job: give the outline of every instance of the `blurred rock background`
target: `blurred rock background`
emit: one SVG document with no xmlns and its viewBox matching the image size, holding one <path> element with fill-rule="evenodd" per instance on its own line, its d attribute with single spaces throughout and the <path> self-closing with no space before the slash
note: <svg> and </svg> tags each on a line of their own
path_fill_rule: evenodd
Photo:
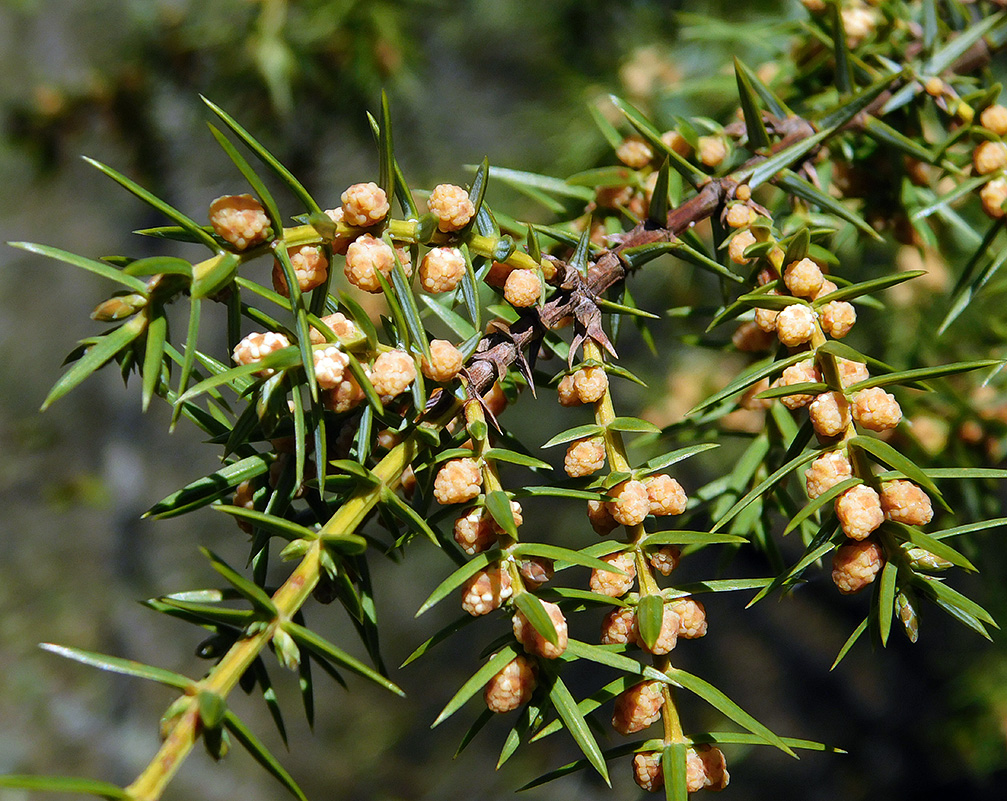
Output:
<svg viewBox="0 0 1007 801">
<path fill-rule="evenodd" d="M 322 202 L 333 206 L 345 185 L 375 177 L 376 159 L 364 111 L 376 109 L 381 86 L 391 97 L 400 163 L 416 187 L 469 178 L 462 165 L 480 162 L 560 176 L 612 160 L 586 109 L 613 90 L 666 119 L 679 112 L 723 117 L 732 110 L 731 54 L 757 66 L 789 46 L 765 26 L 805 17 L 797 2 L 689 3 L 654 0 L 471 0 L 290 0 L 5 0 L 0 6 L 0 231 L 5 239 L 43 242 L 91 256 L 166 252 L 129 231 L 163 222 L 77 157 L 84 153 L 121 170 L 199 220 L 212 197 L 245 190 L 238 174 L 211 141 L 199 92 L 225 107 L 279 156 Z M 52 641 L 129 657 L 194 675 L 203 671 L 193 630 L 139 607 L 142 598 L 216 583 L 197 546 L 206 544 L 240 565 L 247 543 L 233 523 L 209 511 L 168 522 L 140 521 L 141 512 L 171 491 L 215 467 L 217 453 L 184 424 L 171 436 L 164 406 L 140 416 L 138 387 L 106 369 L 40 417 L 37 409 L 74 343 L 96 329 L 87 314 L 109 289 L 91 275 L 7 248 L 0 255 L 0 772 L 66 773 L 128 783 L 157 749 L 157 720 L 172 697 L 159 687 L 92 671 L 37 650 L 38 641 Z M 1001 636 L 993 646 L 929 609 L 915 647 L 896 634 L 888 650 L 875 653 L 862 641 L 835 673 L 827 669 L 865 607 L 837 596 L 824 577 L 787 598 L 744 610 L 740 595 L 710 599 L 710 636 L 681 650 L 675 661 L 711 680 L 779 733 L 824 741 L 848 749 L 848 756 L 808 754 L 798 763 L 765 748 L 727 752 L 734 780 L 725 799 L 910 799 L 928 793 L 977 799 L 1002 798 L 1007 781 L 1007 668 Z M 357 680 L 346 693 L 319 679 L 315 736 L 299 716 L 296 682 L 274 670 L 286 711 L 291 750 L 286 754 L 260 701 L 236 697 L 237 706 L 313 799 L 504 799 L 526 780 L 575 757 L 561 734 L 520 753 L 498 774 L 493 769 L 506 725 L 491 725 L 458 760 L 451 757 L 478 705 L 430 733 L 435 714 L 477 665 L 478 643 L 449 642 L 393 677 L 410 695 L 405 702 Z M 450 567 L 447 559 L 418 543 L 404 564 L 382 563 L 375 578 L 390 667 L 456 613 L 446 605 L 415 622 L 413 612 Z M 198 754 L 187 763 L 166 797 L 259 801 L 283 792 L 237 748 L 221 766 Z M 656 364 L 631 333 L 623 348 L 652 389 L 625 389 L 625 408 L 668 405 L 665 393 L 693 388 L 716 369 L 684 346 Z M 994 533 L 975 538 L 983 580 L 959 582 L 1003 620 L 1005 564 Z M 528 793 L 530 799 L 636 798 L 628 764 L 616 765 L 613 794 L 587 772 Z M 689 288 L 661 269 L 662 260 L 633 286 L 659 314 Z M 536 445 L 564 426 L 559 407 L 542 398 L 516 429 Z M 583 542 L 585 525 L 579 509 L 541 511 L 562 543 Z M 311 620 L 359 655 L 346 615 L 332 607 L 311 610 Z M 536 213 L 519 197 L 493 186 L 490 200 L 518 216 Z M 681 579 L 709 575 L 713 567 L 702 556 L 686 562 Z M 693 729 L 720 722 L 699 704 L 686 708 Z M 664 320 L 653 331 L 660 342 L 674 343 L 681 323 Z M 733 565 L 732 575 L 762 575 L 766 567 L 755 559 Z M 23 793 L 0 790 L 2 801 L 21 801 Z M 685 13 L 700 5 L 708 21 Z M 716 471 L 716 459 L 695 470 Z"/>
</svg>

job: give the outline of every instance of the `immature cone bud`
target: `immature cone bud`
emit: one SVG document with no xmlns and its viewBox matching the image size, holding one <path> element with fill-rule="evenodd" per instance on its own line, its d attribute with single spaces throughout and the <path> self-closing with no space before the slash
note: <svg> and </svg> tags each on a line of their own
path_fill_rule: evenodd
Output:
<svg viewBox="0 0 1007 801">
<path fill-rule="evenodd" d="M 461 369 L 464 363 L 464 358 L 461 352 L 450 342 L 446 340 L 431 340 L 429 344 L 430 352 L 430 361 L 424 356 L 421 363 L 422 373 L 428 378 L 437 382 L 443 383 L 453 380 Z"/>
<path fill-rule="evenodd" d="M 458 249 L 449 247 L 432 248 L 424 257 L 421 262 L 418 275 L 422 288 L 429 293 L 435 294 L 454 290 L 466 273 L 466 265 L 463 255 Z"/>
<path fill-rule="evenodd" d="M 636 573 L 634 554 L 630 553 L 618 553 L 601 557 L 601 560 L 620 570 L 624 571 L 625 575 L 598 569 L 593 569 L 590 579 L 590 588 L 592 592 L 613 597 L 619 597 L 625 594 L 633 587 Z"/>
<path fill-rule="evenodd" d="M 118 295 L 110 298 L 98 305 L 91 313 L 91 319 L 102 322 L 111 322 L 126 318 L 134 314 L 148 303 L 147 298 L 139 294 L 131 293 L 124 295 Z"/>
<path fill-rule="evenodd" d="M 734 203 L 728 208 L 725 219 L 728 226 L 735 229 L 748 227 L 753 223 L 757 215 L 753 209 L 743 203 Z M 754 243 L 754 236 L 752 240 Z"/>
<path fill-rule="evenodd" d="M 349 357 L 336 346 L 332 345 L 322 348 L 314 349 L 312 353 L 313 357 L 315 377 L 319 387 L 323 389 L 336 389 L 342 382 L 345 370 L 349 362 Z"/>
<path fill-rule="evenodd" d="M 742 395 L 737 404 L 741 409 L 751 411 L 764 411 L 768 409 L 772 406 L 772 399 L 761 398 L 756 397 L 770 388 L 770 384 L 767 378 L 763 378 L 748 388 Z M 778 379 L 774 384 L 774 386 L 780 385 Z"/>
<path fill-rule="evenodd" d="M 290 346 L 290 342 L 284 335 L 273 332 L 249 334 L 236 345 L 232 357 L 234 362 L 239 365 L 245 365 L 257 363 L 273 352 Z M 263 377 L 274 375 L 275 371 L 271 369 L 259 370 L 256 374 Z"/>
<path fill-rule="evenodd" d="M 482 473 L 478 463 L 474 459 L 462 458 L 449 461 L 439 470 L 434 483 L 434 497 L 442 505 L 461 503 L 471 500 L 479 495 L 482 484 Z"/>
<path fill-rule="evenodd" d="M 633 760 L 634 779 L 641 788 L 648 792 L 657 792 L 664 786 L 664 777 L 661 762 L 661 754 L 657 752 L 635 753 Z"/>
<path fill-rule="evenodd" d="M 721 164 L 727 155 L 727 146 L 725 141 L 721 137 L 713 136 L 703 136 L 698 138 L 698 153 L 700 161 L 707 167 L 711 168 L 715 168 Z"/>
<path fill-rule="evenodd" d="M 466 226 L 475 214 L 475 208 L 466 191 L 460 187 L 448 184 L 440 184 L 435 187 L 428 200 L 428 208 L 438 219 L 438 227 L 443 232 L 451 232 L 459 230 Z"/>
<path fill-rule="evenodd" d="M 810 307 L 802 304 L 791 304 L 780 311 L 776 319 L 776 327 L 777 335 L 781 343 L 788 347 L 795 347 L 804 343 L 811 339 L 815 331 L 816 315 Z"/>
<path fill-rule="evenodd" d="M 517 268 L 507 262 L 493 261 L 488 272 L 485 275 L 483 280 L 490 286 L 497 287 L 502 289 L 505 285 L 507 279 Z"/>
<path fill-rule="evenodd" d="M 754 320 L 740 324 L 732 336 L 732 344 L 741 352 L 760 352 L 769 349 L 775 342 L 775 338 L 771 336 L 771 332 L 764 331 Z"/>
<path fill-rule="evenodd" d="M 394 248 L 395 252 L 398 257 L 403 269 L 406 278 L 411 278 L 413 273 L 412 266 L 412 260 L 411 249 L 406 245 L 402 243 L 396 243 Z"/>
<path fill-rule="evenodd" d="M 881 493 L 880 502 L 885 518 L 908 525 L 915 526 L 924 525 L 930 522 L 933 516 L 932 504 L 928 495 L 918 486 L 910 481 L 901 479 L 883 483 Z"/>
<path fill-rule="evenodd" d="M 830 301 L 822 306 L 819 310 L 820 323 L 823 331 L 833 338 L 840 339 L 846 336 L 852 328 L 856 321 L 856 311 L 852 304 L 845 301 Z"/>
<path fill-rule="evenodd" d="M 501 606 L 513 593 L 512 581 L 508 572 L 503 566 L 493 565 L 484 570 L 478 572 L 463 584 L 462 607 L 464 611 L 473 616 L 481 616 L 493 611 Z"/>
<path fill-rule="evenodd" d="M 341 313 L 337 312 L 320 318 L 321 322 L 328 326 L 338 338 L 349 340 L 357 339 L 362 337 L 362 333 L 355 323 L 351 321 Z M 324 344 L 326 340 L 321 331 L 316 328 L 312 327 L 310 331 L 310 340 L 312 344 Z"/>
<path fill-rule="evenodd" d="M 639 136 L 629 136 L 624 139 L 615 152 L 616 157 L 624 164 L 634 169 L 641 169 L 649 164 L 653 158 L 653 152 L 650 145 Z"/>
<path fill-rule="evenodd" d="M 394 266 L 394 251 L 387 243 L 368 234 L 364 234 L 352 242 L 347 249 L 344 268 L 344 274 L 351 284 L 366 292 L 377 293 L 381 291 L 381 285 L 377 277 L 379 273 L 387 279 Z"/>
<path fill-rule="evenodd" d="M 573 385 L 581 403 L 594 403 L 603 397 L 608 387 L 608 377 L 603 367 L 585 367 L 578 370 L 573 374 Z"/>
<path fill-rule="evenodd" d="M 837 450 L 826 453 L 816 458 L 805 472 L 807 493 L 810 499 L 816 499 L 837 484 L 852 476 L 852 468 L 849 461 L 842 451 Z"/>
<path fill-rule="evenodd" d="M 518 655 L 499 672 L 492 677 L 484 689 L 484 699 L 487 706 L 493 713 L 506 713 L 522 706 L 529 701 L 536 685 L 535 662 L 524 655 Z"/>
<path fill-rule="evenodd" d="M 593 474 L 604 466 L 606 455 L 604 439 L 600 436 L 596 436 L 571 443 L 567 450 L 564 460 L 564 469 L 568 476 L 575 477 L 581 477 Z"/>
<path fill-rule="evenodd" d="M 841 385 L 845 388 L 861 381 L 867 380 L 870 376 L 869 371 L 866 365 L 862 363 L 850 360 L 840 358 L 836 360 L 840 377 Z"/>
<path fill-rule="evenodd" d="M 254 510 L 254 500 L 253 498 L 255 490 L 250 481 L 247 480 L 240 483 L 236 488 L 232 503 L 235 506 L 250 510 Z M 251 524 L 239 518 L 235 518 L 240 529 L 245 532 L 251 534 L 252 530 Z"/>
<path fill-rule="evenodd" d="M 343 413 L 355 407 L 364 400 L 365 394 L 357 380 L 350 372 L 345 371 L 342 380 L 337 387 L 323 394 L 323 402 L 327 408 L 338 413 Z"/>
<path fill-rule="evenodd" d="M 895 397 L 878 386 L 860 391 L 852 395 L 852 414 L 855 420 L 867 429 L 874 431 L 880 431 L 892 428 L 898 425 L 902 417 L 902 411 Z"/>
<path fill-rule="evenodd" d="M 265 241 L 269 233 L 270 221 L 261 204 L 249 194 L 227 195 L 214 199 L 209 208 L 209 219 L 214 230 L 220 237 L 234 246 L 236 250 L 242 251 L 255 246 Z"/>
<path fill-rule="evenodd" d="M 700 789 L 708 789 L 712 791 L 720 791 L 728 786 L 730 779 L 726 766 L 726 760 L 720 749 L 710 745 L 702 745 L 695 749 L 690 749 L 687 753 L 687 788 L 689 792 L 694 792 Z M 693 756 L 698 758 L 702 766 L 702 783 L 698 786 L 694 787 L 692 783 L 693 774 L 692 765 Z"/>
<path fill-rule="evenodd" d="M 749 263 L 752 259 L 744 257 L 744 253 L 747 248 L 756 243 L 756 238 L 752 232 L 747 230 L 744 230 L 737 233 L 730 241 L 728 248 L 728 253 L 730 258 L 735 264 L 744 265 Z"/>
<path fill-rule="evenodd" d="M 1001 177 L 990 181 L 984 185 L 980 191 L 980 196 L 984 212 L 990 217 L 994 219 L 999 219 L 1003 217 L 1005 213 L 1003 206 L 1007 199 L 1007 179 Z"/>
<path fill-rule="evenodd" d="M 375 390 L 383 401 L 396 397 L 407 389 L 416 378 L 416 370 L 414 361 L 408 354 L 400 350 L 393 350 L 380 354 L 374 362 L 370 379 Z"/>
<path fill-rule="evenodd" d="M 510 503 L 511 514 L 516 527 L 520 527 L 523 523 L 522 506 L 516 501 L 511 500 Z M 497 525 L 497 533 L 502 534 L 503 530 Z"/>
<path fill-rule="evenodd" d="M 779 312 L 775 310 L 763 308 L 756 308 L 754 314 L 754 320 L 757 326 L 765 332 L 770 333 L 776 331 Z"/>
<path fill-rule="evenodd" d="M 400 481 L 400 485 L 407 498 L 411 498 L 415 489 L 417 482 L 414 470 L 410 464 L 402 472 Z"/>
<path fill-rule="evenodd" d="M 454 539 L 463 550 L 471 556 L 489 549 L 498 542 L 497 531 L 492 518 L 483 508 L 474 508 L 458 518 L 453 527 Z"/>
<path fill-rule="evenodd" d="M 817 300 L 838 290 L 838 285 L 828 279 L 824 279 L 821 287 L 812 300 Z"/>
<path fill-rule="evenodd" d="M 603 620 L 601 634 L 601 644 L 626 644 L 636 639 L 636 619 L 634 609 L 626 607 L 620 607 L 609 612 Z"/>
<path fill-rule="evenodd" d="M 877 13 L 875 9 L 861 6 L 853 6 L 842 9 L 841 15 L 848 48 L 855 48 L 875 32 L 877 24 Z"/>
<path fill-rule="evenodd" d="M 798 297 L 813 298 L 817 292 L 821 289 L 824 279 L 822 272 L 818 265 L 810 259 L 804 258 L 787 266 L 784 275 L 784 282 L 791 294 Z"/>
<path fill-rule="evenodd" d="M 705 609 L 702 603 L 691 598 L 682 598 L 672 601 L 668 606 L 679 616 L 680 620 L 677 633 L 679 637 L 689 639 L 704 637 L 707 632 L 707 623 Z"/>
<path fill-rule="evenodd" d="M 587 514 L 592 527 L 599 536 L 605 536 L 611 533 L 619 524 L 612 515 L 604 501 L 592 501 L 587 502 Z"/>
<path fill-rule="evenodd" d="M 829 438 L 837 436 L 845 431 L 851 420 L 849 403 L 841 393 L 830 391 L 818 395 L 811 403 L 809 407 L 809 414 L 814 430 L 819 436 Z"/>
<path fill-rule="evenodd" d="M 806 359 L 788 367 L 783 372 L 780 379 L 780 385 L 787 386 L 804 383 L 815 383 L 821 381 L 821 376 L 812 359 Z M 781 397 L 780 401 L 787 408 L 793 410 L 810 404 L 814 399 L 814 395 L 800 393 Z"/>
<path fill-rule="evenodd" d="M 328 275 L 328 261 L 320 247 L 307 245 L 297 248 L 292 248 L 287 252 L 296 277 L 299 289 L 302 293 L 307 292 L 324 283 Z M 281 261 L 274 259 L 272 278 L 274 288 L 277 293 L 285 297 L 289 297 L 289 290 Z"/>
<path fill-rule="evenodd" d="M 383 220 L 387 215 L 390 209 L 385 192 L 373 182 L 353 184 L 341 194 L 342 207 L 346 224 L 357 227 L 369 227 Z"/>
<path fill-rule="evenodd" d="M 688 499 L 686 493 L 677 480 L 664 474 L 659 474 L 649 478 L 644 482 L 647 490 L 649 502 L 649 513 L 656 516 L 679 515 L 685 511 Z"/>
<path fill-rule="evenodd" d="M 652 649 L 647 646 L 642 636 L 638 625 L 636 635 L 636 643 L 645 650 L 656 655 L 661 655 L 669 653 L 676 647 L 681 620 L 678 614 L 670 604 L 665 604 L 663 609 L 662 626 L 658 637 Z"/>
<path fill-rule="evenodd" d="M 568 644 L 568 625 L 560 609 L 556 604 L 542 600 L 542 604 L 552 621 L 557 634 L 557 644 L 550 643 L 547 639 L 537 632 L 521 611 L 517 612 L 512 619 L 513 632 L 515 637 L 522 645 L 526 652 L 549 659 L 559 658 L 565 651 Z"/>
<path fill-rule="evenodd" d="M 686 785 L 688 793 L 695 793 L 705 788 L 706 773 L 705 766 L 701 757 L 695 748 L 688 748 L 686 755 Z"/>
<path fill-rule="evenodd" d="M 844 533 L 853 540 L 863 540 L 881 525 L 884 518 L 878 493 L 872 488 L 865 485 L 856 485 L 843 493 L 835 500 L 835 510 Z"/>
<path fill-rule="evenodd" d="M 506 394 L 497 381 L 483 397 L 483 401 L 488 411 L 495 416 L 499 415 L 506 409 L 508 402 Z"/>
<path fill-rule="evenodd" d="M 652 567 L 663 575 L 668 576 L 677 567 L 681 557 L 681 552 L 679 548 L 673 545 L 665 545 L 652 552 L 649 557 L 649 561 Z"/>
<path fill-rule="evenodd" d="M 575 387 L 573 374 L 563 376 L 557 386 L 557 394 L 560 405 L 566 407 L 577 406 L 583 404 Z"/>
<path fill-rule="evenodd" d="M 616 500 L 607 502 L 608 511 L 619 524 L 626 526 L 634 526 L 642 523 L 650 511 L 650 501 L 647 488 L 642 482 L 633 479 L 622 482 L 610 490 L 608 494 Z"/>
<path fill-rule="evenodd" d="M 1002 142 L 982 141 L 975 149 L 973 153 L 973 164 L 976 172 L 980 175 L 986 175 L 1002 169 L 1007 165 L 1007 145 Z"/>
<path fill-rule="evenodd" d="M 552 560 L 536 557 L 520 562 L 519 570 L 525 582 L 527 588 L 532 590 L 536 589 L 551 580 L 554 574 L 554 568 Z"/>
<path fill-rule="evenodd" d="M 1002 137 L 1007 135 L 1007 109 L 1003 105 L 995 104 L 984 109 L 980 116 L 980 124 L 984 127 L 997 135 Z"/>
<path fill-rule="evenodd" d="M 337 231 L 333 236 L 331 247 L 333 253 L 341 255 L 345 254 L 349 245 L 356 237 L 351 235 L 340 236 Z M 345 225 L 345 213 L 341 206 L 337 208 L 325 210 L 324 214 L 330 218 L 337 226 L 341 224 Z"/>
<path fill-rule="evenodd" d="M 866 540 L 861 542 L 848 543 L 838 548 L 833 558 L 832 579 L 842 594 L 856 593 L 874 581 L 884 564 L 881 547 L 873 541 Z"/>
<path fill-rule="evenodd" d="M 535 305 L 541 296 L 542 284 L 537 272 L 533 270 L 519 269 L 511 272 L 504 283 L 504 297 L 507 302 L 516 307 L 523 308 Z"/>
<path fill-rule="evenodd" d="M 688 156 L 692 153 L 692 148 L 687 139 L 675 130 L 670 130 L 661 134 L 660 138 L 663 144 L 683 158 Z"/>
<path fill-rule="evenodd" d="M 616 698 L 612 720 L 613 728 L 621 734 L 628 735 L 644 730 L 660 719 L 664 698 L 661 681 L 642 682 L 626 690 Z"/>
</svg>

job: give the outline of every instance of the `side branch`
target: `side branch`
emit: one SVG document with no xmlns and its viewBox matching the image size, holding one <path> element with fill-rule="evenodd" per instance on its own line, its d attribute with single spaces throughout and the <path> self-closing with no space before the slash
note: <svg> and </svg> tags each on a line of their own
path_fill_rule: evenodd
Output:
<svg viewBox="0 0 1007 801">
<path fill-rule="evenodd" d="M 339 536 L 355 530 L 379 500 L 383 488 L 397 488 L 403 471 L 412 461 L 418 444 L 418 436 L 414 434 L 390 451 L 374 469 L 374 474 L 380 481 L 379 485 L 362 488 L 336 512 L 318 532 L 318 537 L 297 567 L 273 596 L 272 600 L 278 612 L 277 617 L 236 642 L 204 679 L 194 684 L 183 698 L 188 698 L 188 706 L 179 712 L 160 749 L 139 777 L 125 789 L 129 797 L 138 801 L 157 801 L 199 738 L 201 730 L 197 696 L 200 691 L 211 692 L 225 699 L 238 683 L 241 677 L 272 639 L 277 630 L 301 608 L 320 579 L 322 568 L 321 554 L 327 536 Z"/>
<path fill-rule="evenodd" d="M 576 315 L 579 306 L 586 301 L 593 305 L 593 299 L 623 279 L 628 271 L 620 256 L 624 250 L 653 242 L 670 241 L 700 221 L 713 215 L 738 184 L 732 179 L 726 178 L 708 182 L 699 193 L 669 213 L 665 227 L 650 227 L 644 222 L 622 237 L 616 248 L 604 251 L 590 267 L 586 279 L 568 268 L 560 292 L 540 309 L 527 312 L 510 327 L 497 329 L 482 340 L 468 367 L 471 386 L 478 394 L 486 394 L 498 376 L 502 375 L 544 332 L 555 328 L 565 319 Z"/>
</svg>

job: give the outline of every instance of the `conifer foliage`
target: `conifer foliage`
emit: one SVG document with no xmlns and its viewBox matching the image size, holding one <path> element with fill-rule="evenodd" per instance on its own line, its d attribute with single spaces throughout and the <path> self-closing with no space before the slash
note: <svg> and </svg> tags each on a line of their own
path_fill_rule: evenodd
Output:
<svg viewBox="0 0 1007 801">
<path fill-rule="evenodd" d="M 651 118 L 618 96 L 596 121 L 614 153 L 606 166 L 559 178 L 480 164 L 468 185 L 412 186 L 396 155 L 388 97 L 370 119 L 380 165 L 373 178 L 316 198 L 233 116 L 207 99 L 211 135 L 236 169 L 234 192 L 190 213 L 174 208 L 109 165 L 93 166 L 164 216 L 164 225 L 137 233 L 163 241 L 164 256 L 95 258 L 27 242 L 14 246 L 94 273 L 116 289 L 91 315 L 102 327 L 78 344 L 43 406 L 48 407 L 102 367 L 138 375 L 144 409 L 158 397 L 219 450 L 223 465 L 153 505 L 152 518 L 221 511 L 248 542 L 248 570 L 203 550 L 220 586 L 151 598 L 149 608 L 198 626 L 212 664 L 203 676 L 189 676 L 64 645 L 45 646 L 62 657 L 169 686 L 180 693 L 161 719 L 162 747 L 127 788 L 87 779 L 5 776 L 0 786 L 76 791 L 108 798 L 155 801 L 198 742 L 217 760 L 239 744 L 297 798 L 305 798 L 294 778 L 228 705 L 234 688 L 256 691 L 274 708 L 270 669 L 297 672 L 309 721 L 316 676 L 350 674 L 402 694 L 381 658 L 369 562 L 394 552 L 408 572 L 412 550 L 433 544 L 455 567 L 431 581 L 415 625 L 415 659 L 436 660 L 444 639 L 465 636 L 486 647 L 461 688 L 445 691 L 437 726 L 480 694 L 486 704 L 469 735 L 500 714 L 510 725 L 499 763 L 526 745 L 563 730 L 583 757 L 529 782 L 529 787 L 586 769 L 608 780 L 613 762 L 645 789 L 675 799 L 745 781 L 744 770 L 729 770 L 723 746 L 761 744 L 785 751 L 834 748 L 772 732 L 719 687 L 675 665 L 677 649 L 702 649 L 719 625 L 702 600 L 714 593 L 742 593 L 754 603 L 817 576 L 830 576 L 837 593 L 861 594 L 863 617 L 835 661 L 865 637 L 886 645 L 894 627 L 916 642 L 923 607 L 940 608 L 985 638 L 996 622 L 954 586 L 960 572 L 977 570 L 956 540 L 1007 521 L 965 500 L 957 487 L 1002 479 L 1007 472 L 969 461 L 943 461 L 911 422 L 926 392 L 943 399 L 1002 382 L 1002 341 L 948 362 L 894 367 L 844 341 L 859 326 L 898 327 L 888 291 L 924 274 L 858 260 L 870 243 L 885 238 L 940 254 L 963 267 L 928 336 L 953 339 L 956 320 L 986 292 L 1005 259 L 1002 230 L 1007 192 L 1007 112 L 986 67 L 1007 36 L 999 4 L 927 1 L 841 4 L 807 0 L 808 21 L 773 75 L 734 61 L 738 112 L 731 120 Z M 641 380 L 619 362 L 620 342 L 668 310 L 633 300 L 633 273 L 646 269 L 689 274 L 702 292 L 672 316 L 708 326 L 697 342 L 714 359 L 729 351 L 748 360 L 740 373 L 664 428 L 615 405 L 614 385 Z M 583 535 L 576 548 L 560 546 L 528 510 L 539 496 L 581 510 Z M 697 486 L 685 461 L 717 448 L 743 419 L 747 446 L 709 482 Z M 370 659 L 363 662 L 310 627 L 336 603 L 350 615 Z M 522 420 L 538 403 L 566 406 L 569 425 L 542 444 L 528 440 Z M 544 208 L 536 221 L 518 220 L 485 201 L 494 180 L 518 189 Z M 688 584 L 675 581 L 679 565 L 702 548 L 720 552 L 723 571 Z M 681 712 L 684 694 L 714 707 L 729 727 L 706 732 Z M 746 548 L 763 561 L 763 578 L 731 578 L 731 557 Z M 422 614 L 437 604 L 458 604 L 458 619 L 432 634 Z M 568 683 L 571 662 L 593 672 L 594 689 L 579 698 Z M 246 266 L 260 258 L 273 264 L 269 286 L 250 280 Z M 207 303 L 227 308 L 225 331 L 201 324 Z M 603 750 L 595 733 L 609 722 L 627 741 Z M 178 242 L 205 246 L 202 261 L 170 255 Z M 169 330 L 167 309 L 187 307 L 186 330 Z M 788 535 L 802 544 L 797 561 L 786 561 L 780 543 Z M 280 213 L 280 201 L 299 206 L 293 218 Z M 272 585 L 279 559 L 286 579 Z"/>
</svg>

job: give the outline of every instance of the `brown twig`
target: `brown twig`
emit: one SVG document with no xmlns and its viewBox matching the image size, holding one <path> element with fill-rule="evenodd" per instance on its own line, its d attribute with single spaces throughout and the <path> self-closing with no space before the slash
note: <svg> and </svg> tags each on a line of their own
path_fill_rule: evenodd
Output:
<svg viewBox="0 0 1007 801">
<path fill-rule="evenodd" d="M 510 365 L 523 358 L 523 353 L 547 331 L 555 328 L 571 316 L 586 328 L 585 320 L 592 310 L 597 313 L 596 298 L 627 275 L 627 267 L 620 254 L 630 248 L 652 243 L 672 241 L 697 223 L 717 213 L 726 201 L 734 196 L 738 183 L 732 176 L 709 180 L 699 189 L 698 193 L 670 212 L 663 228 L 644 221 L 619 238 L 615 248 L 603 251 L 589 266 L 586 278 L 562 262 L 558 262 L 559 292 L 541 308 L 526 310 L 512 326 L 498 326 L 482 339 L 467 368 L 469 383 L 475 393 L 485 394 L 496 379 L 504 374 Z M 796 116 L 782 121 L 775 121 L 775 129 L 784 136 L 771 147 L 774 153 L 814 134 L 815 130 L 809 122 Z M 740 167 L 735 174 L 742 175 L 754 165 L 764 160 L 765 156 L 755 156 Z"/>
</svg>

